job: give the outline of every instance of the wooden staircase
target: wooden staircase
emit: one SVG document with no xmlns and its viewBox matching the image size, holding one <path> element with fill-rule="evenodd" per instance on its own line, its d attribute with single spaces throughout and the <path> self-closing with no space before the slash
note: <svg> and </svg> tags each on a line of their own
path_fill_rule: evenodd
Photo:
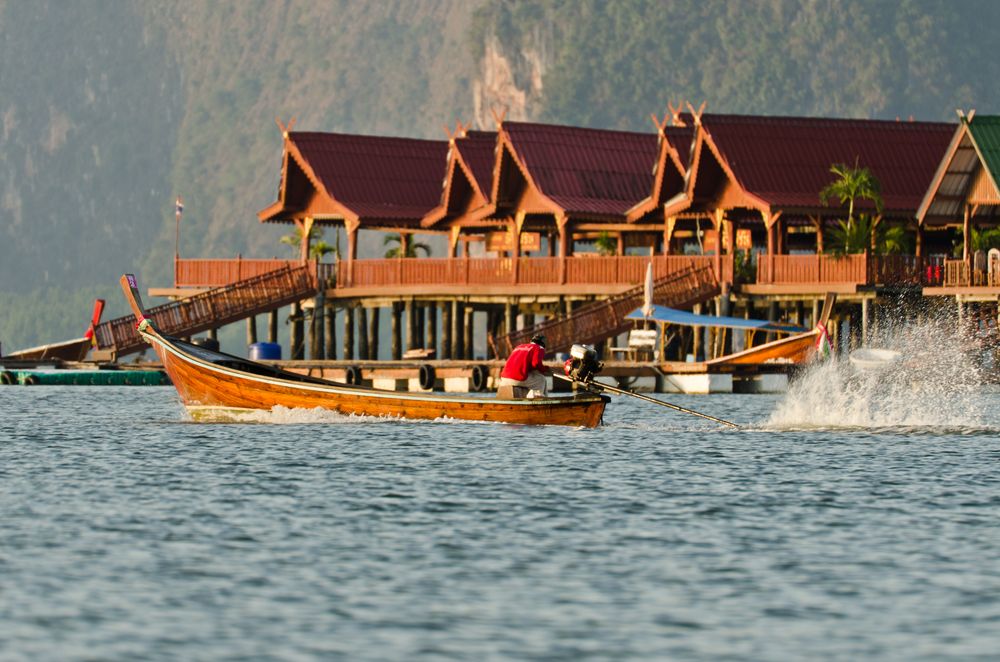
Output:
<svg viewBox="0 0 1000 662">
<path fill-rule="evenodd" d="M 172 336 L 188 336 L 272 310 L 315 295 L 317 290 L 317 282 L 313 267 L 309 265 L 295 266 L 288 265 L 279 269 L 149 309 L 147 315 L 159 331 Z M 148 346 L 137 334 L 134 314 L 105 322 L 96 327 L 95 334 L 98 349 L 113 350 L 119 356 L 140 351 Z"/>
<path fill-rule="evenodd" d="M 614 297 L 582 306 L 566 317 L 547 320 L 540 324 L 499 337 L 496 342 L 497 351 L 505 356 L 510 354 L 514 347 L 529 340 L 536 333 L 544 334 L 547 340 L 546 353 L 567 352 L 573 344 L 596 344 L 628 330 L 633 324 L 624 317 L 643 304 L 644 286 L 640 285 Z M 714 298 L 721 290 L 711 266 L 692 267 L 673 273 L 653 282 L 653 303 L 676 308 L 687 308 Z"/>
</svg>

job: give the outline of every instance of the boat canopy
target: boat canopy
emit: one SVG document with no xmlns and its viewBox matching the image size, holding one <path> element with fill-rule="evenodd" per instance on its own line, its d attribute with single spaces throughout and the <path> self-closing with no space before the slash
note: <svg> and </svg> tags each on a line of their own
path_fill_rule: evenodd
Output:
<svg viewBox="0 0 1000 662">
<path fill-rule="evenodd" d="M 789 324 L 771 322 L 764 320 L 748 319 L 733 317 L 702 315 L 658 305 L 653 305 L 653 313 L 648 317 L 643 314 L 642 308 L 637 308 L 626 316 L 627 320 L 642 321 L 651 321 L 661 324 L 672 324 L 688 326 L 701 326 L 744 329 L 759 331 L 790 333 L 808 332 L 807 328 Z"/>
</svg>

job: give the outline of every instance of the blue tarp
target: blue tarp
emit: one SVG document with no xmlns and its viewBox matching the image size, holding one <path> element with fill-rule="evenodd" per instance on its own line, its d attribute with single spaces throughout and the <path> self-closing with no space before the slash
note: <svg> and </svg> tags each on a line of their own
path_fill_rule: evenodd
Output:
<svg viewBox="0 0 1000 662">
<path fill-rule="evenodd" d="M 647 318 L 643 314 L 642 309 L 638 308 L 626 316 L 626 319 L 640 321 L 646 320 L 666 324 L 675 324 L 689 326 L 702 326 L 747 329 L 773 332 L 798 333 L 808 331 L 808 329 L 790 324 L 774 323 L 764 320 L 747 319 L 732 317 L 702 315 L 658 305 L 653 305 L 653 315 Z"/>
</svg>

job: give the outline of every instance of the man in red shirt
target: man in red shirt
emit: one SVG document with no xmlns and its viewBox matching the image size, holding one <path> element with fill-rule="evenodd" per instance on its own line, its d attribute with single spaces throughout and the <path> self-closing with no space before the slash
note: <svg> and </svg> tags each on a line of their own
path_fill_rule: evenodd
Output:
<svg viewBox="0 0 1000 662">
<path fill-rule="evenodd" d="M 531 337 L 530 342 L 519 345 L 511 353 L 501 373 L 500 386 L 517 386 L 529 388 L 528 398 L 547 396 L 547 382 L 546 375 L 550 372 L 543 362 L 545 351 L 546 337 L 540 333 Z"/>
</svg>

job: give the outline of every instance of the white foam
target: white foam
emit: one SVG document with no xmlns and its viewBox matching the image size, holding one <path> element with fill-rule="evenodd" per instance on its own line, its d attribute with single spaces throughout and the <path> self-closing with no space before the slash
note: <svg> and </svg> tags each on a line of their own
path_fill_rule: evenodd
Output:
<svg viewBox="0 0 1000 662">
<path fill-rule="evenodd" d="M 885 325 L 869 339 L 869 346 L 901 352 L 901 360 L 882 370 L 865 372 L 851 365 L 846 355 L 814 364 L 791 383 L 787 394 L 764 424 L 768 428 L 827 428 L 932 427 L 975 428 L 984 426 L 981 407 L 982 373 L 971 341 L 957 332 L 957 323 L 952 319 L 942 318 L 916 323 L 911 322 Z"/>
</svg>

